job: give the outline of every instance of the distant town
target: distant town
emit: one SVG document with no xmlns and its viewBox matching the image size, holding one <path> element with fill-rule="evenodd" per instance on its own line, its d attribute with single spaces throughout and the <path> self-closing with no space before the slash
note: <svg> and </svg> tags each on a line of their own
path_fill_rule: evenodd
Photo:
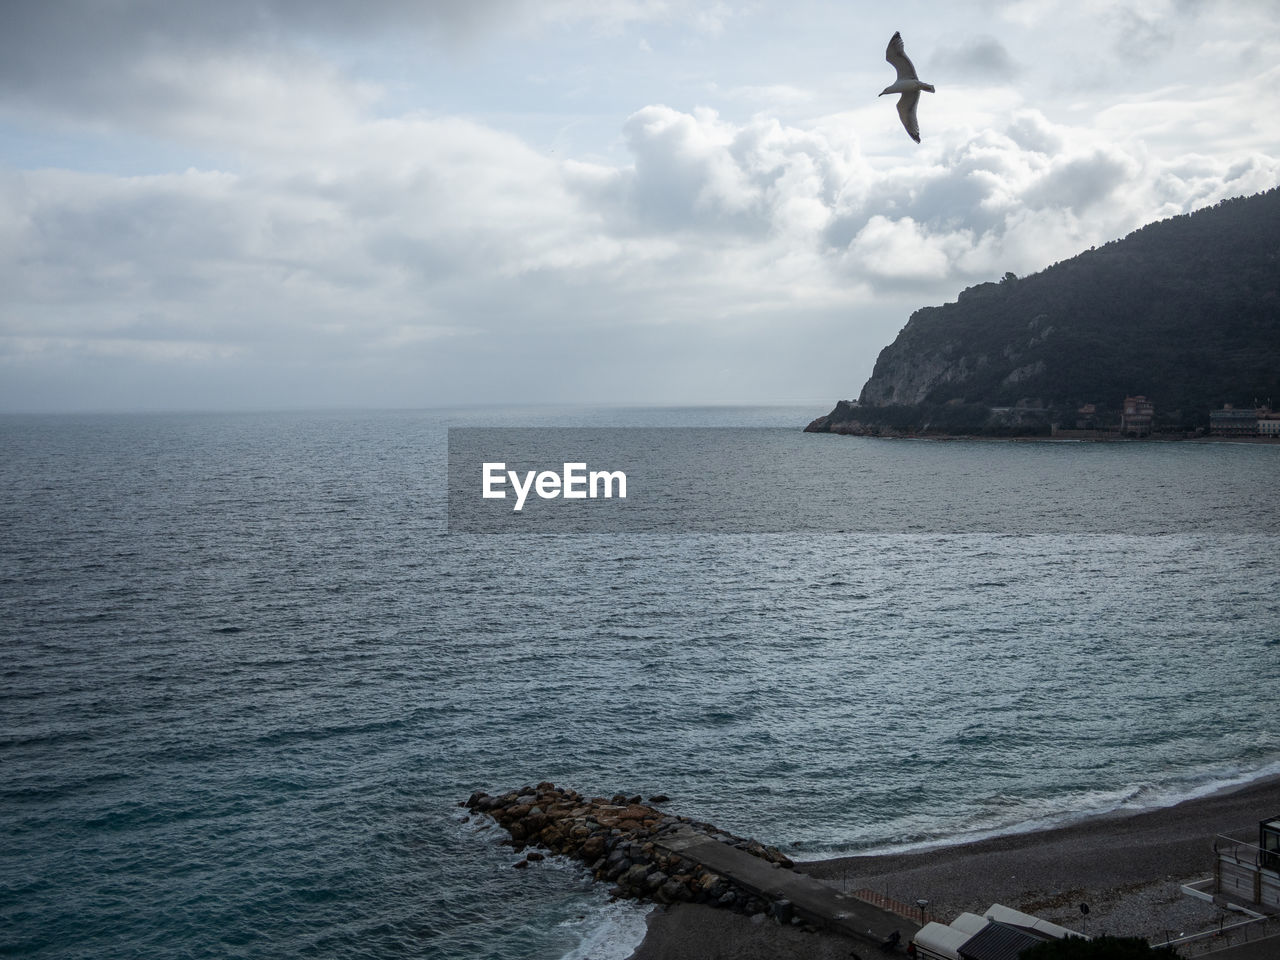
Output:
<svg viewBox="0 0 1280 960">
<path fill-rule="evenodd" d="M 1111 438 L 1140 438 L 1162 435 L 1155 427 L 1155 404 L 1143 395 L 1125 397 L 1122 405 L 1118 422 L 1102 413 L 1096 404 L 1088 403 L 1078 408 L 1074 428 L 1066 428 L 1055 424 L 1051 434 L 1056 437 Z M 1225 404 L 1222 408 L 1209 411 L 1209 427 L 1206 435 L 1213 437 L 1280 439 L 1280 412 L 1274 411 L 1269 403 L 1265 405 L 1242 407 Z M 1205 429 L 1201 428 L 1191 434 L 1180 432 L 1165 435 L 1188 436 L 1205 436 Z"/>
</svg>

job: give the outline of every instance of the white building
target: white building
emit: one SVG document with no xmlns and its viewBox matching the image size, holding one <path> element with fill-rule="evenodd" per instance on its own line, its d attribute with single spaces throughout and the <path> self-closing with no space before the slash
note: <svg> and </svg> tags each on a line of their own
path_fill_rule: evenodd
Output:
<svg viewBox="0 0 1280 960">
<path fill-rule="evenodd" d="M 925 960 L 1002 960 L 1040 942 L 1072 936 L 1081 937 L 1080 933 L 1000 904 L 993 904 L 982 917 L 972 913 L 963 913 L 948 925 L 932 922 L 922 927 L 913 938 L 916 956 Z"/>
</svg>

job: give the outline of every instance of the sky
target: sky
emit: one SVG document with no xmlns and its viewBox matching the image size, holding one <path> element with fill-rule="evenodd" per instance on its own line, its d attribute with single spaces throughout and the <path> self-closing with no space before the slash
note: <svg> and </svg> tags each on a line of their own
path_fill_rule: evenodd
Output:
<svg viewBox="0 0 1280 960">
<path fill-rule="evenodd" d="M 971 284 L 1033 272 L 1155 220 L 1280 185 L 1280 13 L 1272 0 L 1045 0 L 865 3 L 860 0 L 363 0 L 221 0 L 216 4 L 145 0 L 8 0 L 0 8 L 0 412 L 434 407 L 467 404 L 705 404 L 815 402 L 857 396 L 875 361 L 916 309 L 949 301 Z M 921 145 L 908 139 L 883 88 L 895 79 L 884 50 L 895 29 L 932 93 L 920 95 Z"/>
</svg>

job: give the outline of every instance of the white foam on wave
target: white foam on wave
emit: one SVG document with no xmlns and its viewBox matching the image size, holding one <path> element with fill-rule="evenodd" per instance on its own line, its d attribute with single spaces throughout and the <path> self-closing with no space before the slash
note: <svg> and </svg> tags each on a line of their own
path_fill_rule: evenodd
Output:
<svg viewBox="0 0 1280 960">
<path fill-rule="evenodd" d="M 878 825 L 876 830 L 887 838 L 880 842 L 870 836 L 861 844 L 833 844 L 830 848 L 812 850 L 789 855 L 800 861 L 824 859 L 834 856 L 870 856 L 916 852 L 966 844 L 1003 835 L 1036 832 L 1112 811 L 1137 794 L 1137 788 L 1123 788 L 1109 791 L 1097 790 L 1054 799 L 1044 798 L 1018 798 L 1002 795 L 990 798 L 977 809 L 956 815 L 950 822 L 928 813 L 915 813 Z"/>
<path fill-rule="evenodd" d="M 646 919 L 653 906 L 625 899 L 601 904 L 583 919 L 563 922 L 561 927 L 578 927 L 581 931 L 581 939 L 576 946 L 563 956 L 562 960 L 625 960 L 635 952 L 646 934 Z"/>
<path fill-rule="evenodd" d="M 1032 833 L 1111 813 L 1122 808 L 1141 792 L 1135 786 L 1109 790 L 1090 790 L 1059 798 L 1028 798 L 1006 803 L 996 798 L 985 813 L 977 817 L 964 829 L 949 837 L 903 845 L 893 850 L 882 850 L 877 852 L 897 852 L 959 845 L 1005 835 Z"/>
<path fill-rule="evenodd" d="M 1201 777 L 1141 788 L 1131 802 L 1125 804 L 1120 808 L 1126 811 L 1139 812 L 1173 806 L 1186 800 L 1197 799 L 1246 785 L 1252 782 L 1280 774 L 1280 759 L 1258 768 L 1247 769 L 1235 768 L 1224 770 L 1220 768 L 1207 772 Z"/>
<path fill-rule="evenodd" d="M 1133 785 L 1112 789 L 1083 791 L 1056 798 L 990 798 L 983 812 L 970 816 L 964 824 L 945 835 L 916 840 L 868 844 L 854 849 L 844 845 L 792 855 L 794 859 L 801 861 L 826 859 L 835 856 L 870 856 L 917 852 L 967 844 L 1001 836 L 1030 833 L 1066 826 L 1093 818 L 1115 814 L 1132 814 L 1171 807 L 1183 802 L 1230 790 L 1268 777 L 1280 775 L 1279 760 L 1256 768 L 1215 768 L 1164 783 Z M 937 821 L 914 816 L 884 825 L 885 832 L 902 836 L 922 833 L 928 828 L 937 829 Z"/>
</svg>

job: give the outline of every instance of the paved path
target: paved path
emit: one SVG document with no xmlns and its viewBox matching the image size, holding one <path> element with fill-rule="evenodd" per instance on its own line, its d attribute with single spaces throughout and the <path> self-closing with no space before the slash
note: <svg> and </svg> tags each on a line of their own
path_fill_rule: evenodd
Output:
<svg viewBox="0 0 1280 960">
<path fill-rule="evenodd" d="M 788 901 L 797 916 L 818 926 L 878 945 L 884 942 L 896 931 L 900 936 L 900 949 L 904 949 L 918 929 L 918 925 L 908 919 L 847 895 L 803 873 L 783 868 L 688 828 L 683 828 L 654 840 L 656 845 L 696 862 L 758 896 L 773 903 L 783 900 Z"/>
<path fill-rule="evenodd" d="M 1276 960 L 1280 955 L 1280 937 L 1273 937 L 1269 939 L 1240 944 L 1203 955 L 1208 960 Z"/>
</svg>

